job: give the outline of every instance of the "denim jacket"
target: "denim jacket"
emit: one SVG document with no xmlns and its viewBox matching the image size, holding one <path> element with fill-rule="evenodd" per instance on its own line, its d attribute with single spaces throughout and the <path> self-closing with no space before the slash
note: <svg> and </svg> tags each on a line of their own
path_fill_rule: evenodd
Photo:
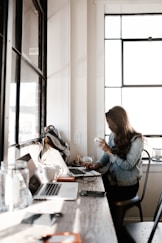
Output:
<svg viewBox="0 0 162 243">
<path fill-rule="evenodd" d="M 109 166 L 108 174 L 108 178 L 110 185 L 125 186 L 135 185 L 142 176 L 142 161 L 143 141 L 141 137 L 134 136 L 131 141 L 131 146 L 129 151 L 127 154 L 126 159 L 121 159 L 118 155 L 114 154 L 110 157 L 106 152 L 99 161 L 96 161 L 100 164 L 101 168 Z M 109 137 L 109 138 L 108 144 L 111 149 L 114 145 L 114 135 L 112 132 Z"/>
</svg>

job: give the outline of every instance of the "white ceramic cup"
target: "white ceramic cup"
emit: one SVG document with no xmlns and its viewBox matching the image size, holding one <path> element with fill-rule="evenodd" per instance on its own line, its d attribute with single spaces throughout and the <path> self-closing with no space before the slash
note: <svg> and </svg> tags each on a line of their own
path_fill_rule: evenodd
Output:
<svg viewBox="0 0 162 243">
<path fill-rule="evenodd" d="M 103 139 L 98 137 L 95 137 L 94 140 L 95 143 L 98 144 L 101 142 L 102 142 Z"/>
<path fill-rule="evenodd" d="M 62 170 L 60 166 L 54 165 L 47 165 L 43 167 L 43 175 L 45 180 L 49 182 L 57 181 L 57 179 L 60 175 Z"/>
<path fill-rule="evenodd" d="M 81 159 L 82 162 L 86 162 L 91 163 L 93 162 L 93 157 L 87 156 L 83 156 Z"/>
</svg>

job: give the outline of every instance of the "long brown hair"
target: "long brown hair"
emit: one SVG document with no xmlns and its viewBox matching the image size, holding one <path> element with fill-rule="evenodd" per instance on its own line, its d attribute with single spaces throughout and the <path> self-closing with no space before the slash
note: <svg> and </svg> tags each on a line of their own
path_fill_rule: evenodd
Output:
<svg viewBox="0 0 162 243">
<path fill-rule="evenodd" d="M 106 119 L 108 123 L 110 128 L 114 134 L 114 141 L 115 145 L 113 149 L 112 147 L 112 153 L 119 155 L 119 157 L 123 158 L 125 159 L 128 152 L 130 148 L 131 144 L 131 139 L 136 136 L 141 138 L 143 137 L 141 133 L 136 132 L 132 126 L 130 124 L 127 113 L 123 107 L 119 106 L 114 106 L 114 107 L 110 109 L 106 114 L 105 112 Z"/>
</svg>

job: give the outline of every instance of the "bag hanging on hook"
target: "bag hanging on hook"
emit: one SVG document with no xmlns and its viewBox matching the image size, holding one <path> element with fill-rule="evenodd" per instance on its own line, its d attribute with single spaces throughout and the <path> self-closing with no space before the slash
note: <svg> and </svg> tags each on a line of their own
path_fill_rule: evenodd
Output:
<svg viewBox="0 0 162 243">
<path fill-rule="evenodd" d="M 46 143 L 49 145 L 53 148 L 59 151 L 65 162 L 68 163 L 70 158 L 70 148 L 68 144 L 64 141 L 59 132 L 53 125 L 50 125 L 45 128 L 45 131 L 43 144 L 47 144 Z M 44 151 L 44 149 L 43 149 L 40 154 L 40 159 L 43 155 Z M 46 149 L 45 150 L 46 152 Z"/>
</svg>

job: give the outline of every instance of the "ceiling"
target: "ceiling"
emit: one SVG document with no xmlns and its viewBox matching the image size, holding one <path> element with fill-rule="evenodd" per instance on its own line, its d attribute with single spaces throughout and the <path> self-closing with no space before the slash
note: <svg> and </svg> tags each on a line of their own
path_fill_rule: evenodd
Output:
<svg viewBox="0 0 162 243">
<path fill-rule="evenodd" d="M 104 4 L 105 13 L 162 13 L 162 0 L 94 0 L 95 2 L 99 4 L 99 3 Z"/>
</svg>

